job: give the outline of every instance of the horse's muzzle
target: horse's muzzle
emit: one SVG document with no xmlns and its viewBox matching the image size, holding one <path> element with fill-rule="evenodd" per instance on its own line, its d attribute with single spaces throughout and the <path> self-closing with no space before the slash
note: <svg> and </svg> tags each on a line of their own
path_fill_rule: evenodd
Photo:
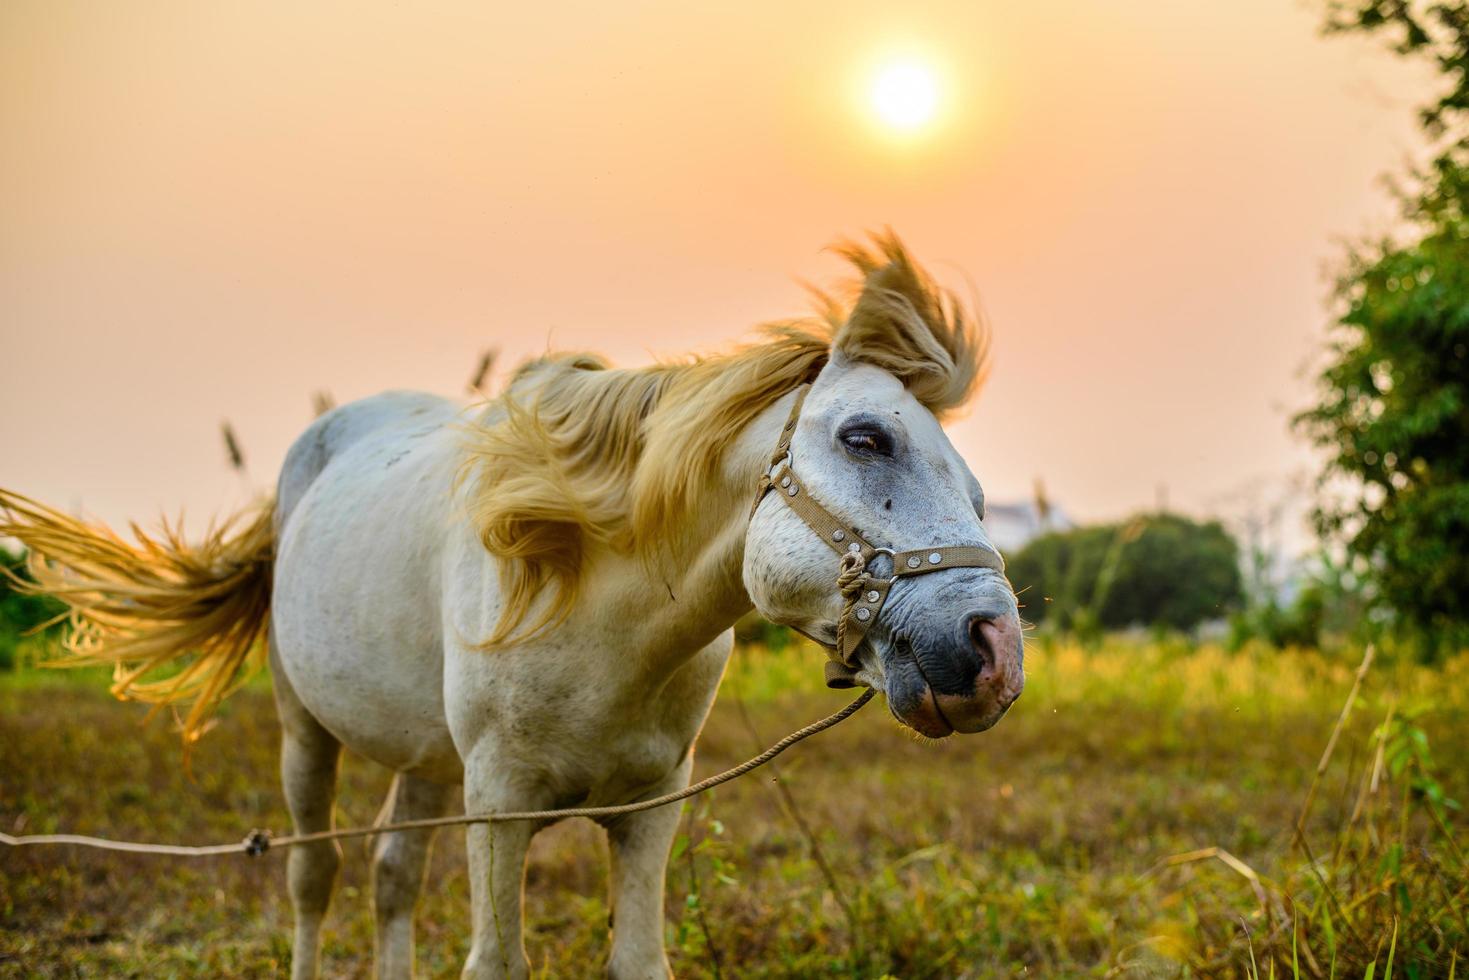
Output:
<svg viewBox="0 0 1469 980">
<path fill-rule="evenodd" d="M 955 732 L 970 733 L 982 732 L 997 723 L 1023 690 L 1023 641 L 1018 615 L 1008 611 L 996 617 L 973 612 L 962 617 L 952 643 L 914 651 L 914 659 L 926 689 L 921 696 L 905 698 L 901 710 L 890 694 L 890 702 L 900 720 L 928 738 L 943 738 Z"/>
</svg>

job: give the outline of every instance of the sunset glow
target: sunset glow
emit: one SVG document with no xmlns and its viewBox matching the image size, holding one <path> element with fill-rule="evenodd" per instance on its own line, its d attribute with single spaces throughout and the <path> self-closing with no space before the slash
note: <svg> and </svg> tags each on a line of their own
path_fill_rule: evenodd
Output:
<svg viewBox="0 0 1469 980">
<path fill-rule="evenodd" d="M 890 225 L 940 278 L 979 297 L 993 324 L 994 368 L 975 407 L 948 431 L 995 501 L 1029 500 L 1037 478 L 1074 519 L 1112 519 L 1153 504 L 1162 484 L 1174 508 L 1214 514 L 1312 462 L 1285 420 L 1314 397 L 1299 369 L 1326 338 L 1320 270 L 1341 254 L 1336 238 L 1391 228 L 1396 206 L 1374 181 L 1419 145 L 1411 110 L 1433 90 L 1392 55 L 1320 39 L 1318 11 L 1305 4 L 932 4 L 615 5 L 519 5 L 513 18 L 487 3 L 311 5 L 210 5 L 208 16 L 165 0 L 129 4 L 127 17 L 102 17 L 78 0 L 0 2 L 0 347 L 10 368 L 0 403 L 3 485 L 113 523 L 184 509 L 194 525 L 266 494 L 321 390 L 341 403 L 392 388 L 461 393 L 485 350 L 500 349 L 486 387 L 496 393 L 519 363 L 552 350 L 596 350 L 621 367 L 725 348 L 757 324 L 807 310 L 798 281 L 827 286 L 844 271 L 824 244 Z M 220 419 L 234 424 L 250 468 L 247 483 L 220 453 Z M 98 438 L 117 419 L 127 438 Z"/>
</svg>

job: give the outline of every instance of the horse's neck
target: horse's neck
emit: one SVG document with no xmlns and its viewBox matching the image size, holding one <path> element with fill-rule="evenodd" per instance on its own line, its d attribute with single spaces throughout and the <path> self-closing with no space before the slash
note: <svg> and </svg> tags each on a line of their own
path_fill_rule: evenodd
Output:
<svg viewBox="0 0 1469 980">
<path fill-rule="evenodd" d="M 794 392 L 777 400 L 752 421 L 723 454 L 722 464 L 714 482 L 696 501 L 690 516 L 695 523 L 694 533 L 680 536 L 693 544 L 655 563 L 656 570 L 642 569 L 647 599 L 643 630 L 673 663 L 708 644 L 752 607 L 742 576 L 746 532 L 758 478 L 766 469 L 794 397 Z"/>
</svg>

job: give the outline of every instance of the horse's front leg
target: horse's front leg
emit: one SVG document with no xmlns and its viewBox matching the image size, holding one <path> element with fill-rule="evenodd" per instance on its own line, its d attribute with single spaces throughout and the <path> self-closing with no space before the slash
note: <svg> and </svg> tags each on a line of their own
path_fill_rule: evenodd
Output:
<svg viewBox="0 0 1469 980">
<path fill-rule="evenodd" d="M 679 822 L 681 807 L 675 803 L 607 821 L 611 858 L 612 949 L 607 975 L 614 980 L 666 980 L 671 974 L 663 943 L 665 876 L 670 850 Z M 665 781 L 646 795 L 650 798 L 677 791 L 688 785 L 693 760 L 687 756 Z"/>
<path fill-rule="evenodd" d="M 481 980 L 529 977 L 529 964 L 522 937 L 522 898 L 524 869 L 529 842 L 541 825 L 526 821 L 470 825 L 465 832 L 471 889 L 472 943 L 462 976 L 466 980 Z M 542 809 L 550 806 L 551 800 L 543 795 L 516 792 L 490 762 L 477 762 L 473 757 L 465 763 L 465 813 L 507 812 Z"/>
<path fill-rule="evenodd" d="M 377 925 L 375 970 L 378 980 L 409 980 L 414 973 L 414 917 L 435 830 L 426 829 L 388 833 L 379 838 L 375 851 L 373 871 L 373 891 Z M 398 773 L 394 779 L 387 806 L 387 820 L 393 823 L 442 816 L 447 811 L 455 786 L 431 782 L 410 774 Z"/>
</svg>

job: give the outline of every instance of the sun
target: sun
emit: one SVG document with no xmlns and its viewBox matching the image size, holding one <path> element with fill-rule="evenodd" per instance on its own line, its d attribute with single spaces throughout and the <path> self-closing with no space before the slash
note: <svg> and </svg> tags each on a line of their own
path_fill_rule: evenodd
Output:
<svg viewBox="0 0 1469 980">
<path fill-rule="evenodd" d="M 934 118 L 938 103 L 938 85 L 935 73 L 929 66 L 917 61 L 903 61 L 889 64 L 878 71 L 871 86 L 871 105 L 881 121 L 893 129 L 905 132 L 918 130 Z"/>
</svg>

